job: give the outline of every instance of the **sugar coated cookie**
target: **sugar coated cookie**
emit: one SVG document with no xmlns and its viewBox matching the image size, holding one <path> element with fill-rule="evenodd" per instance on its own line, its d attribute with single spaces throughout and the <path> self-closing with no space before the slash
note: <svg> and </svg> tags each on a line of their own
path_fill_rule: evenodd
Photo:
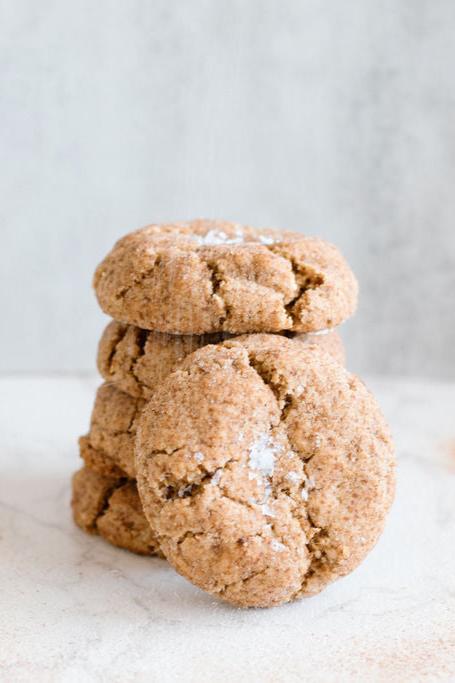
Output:
<svg viewBox="0 0 455 683">
<path fill-rule="evenodd" d="M 309 332 L 335 327 L 354 313 L 357 300 L 357 282 L 345 260 L 334 246 L 320 239 L 307 237 L 299 233 L 252 228 L 222 221 L 197 220 L 186 223 L 152 225 L 127 235 L 117 242 L 95 271 L 94 286 L 101 309 L 115 319 L 146 329 L 175 334 L 235 333 L 296 331 Z"/>
<path fill-rule="evenodd" d="M 394 494 L 394 455 L 388 428 L 374 399 L 362 382 L 322 351 L 276 335 L 253 335 L 203 347 L 189 356 L 156 389 L 138 421 L 136 449 L 138 487 L 145 513 L 166 557 L 175 568 L 197 586 L 238 606 L 271 606 L 316 593 L 332 581 L 352 571 L 376 543 Z"/>
</svg>

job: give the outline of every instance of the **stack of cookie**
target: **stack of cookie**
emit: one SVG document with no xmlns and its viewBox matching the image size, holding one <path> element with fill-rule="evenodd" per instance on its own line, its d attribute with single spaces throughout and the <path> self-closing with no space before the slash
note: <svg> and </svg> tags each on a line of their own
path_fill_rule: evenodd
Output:
<svg viewBox="0 0 455 683">
<path fill-rule="evenodd" d="M 141 554 L 163 555 L 180 573 L 202 589 L 240 606 L 270 606 L 315 593 L 359 564 L 379 537 L 394 491 L 393 448 L 383 416 L 364 384 L 344 369 L 344 348 L 335 328 L 356 310 L 357 280 L 336 248 L 321 240 L 289 232 L 254 229 L 224 222 L 202 221 L 148 227 L 125 236 L 114 247 L 95 272 L 94 284 L 100 307 L 114 319 L 103 332 L 98 351 L 98 368 L 105 381 L 97 391 L 89 433 L 79 440 L 84 467 L 73 476 L 73 512 L 76 523 L 89 533 L 98 533 L 113 544 Z"/>
</svg>

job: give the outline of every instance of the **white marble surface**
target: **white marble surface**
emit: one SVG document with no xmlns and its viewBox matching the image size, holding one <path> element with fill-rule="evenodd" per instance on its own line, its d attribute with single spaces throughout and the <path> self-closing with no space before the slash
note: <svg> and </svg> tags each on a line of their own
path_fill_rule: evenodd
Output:
<svg viewBox="0 0 455 683">
<path fill-rule="evenodd" d="M 15 332 L 3 335 L 0 371 L 91 371 L 102 319 L 89 285 L 94 267 L 121 234 L 150 222 L 208 216 L 299 230 L 331 240 L 342 249 L 362 283 L 359 315 L 344 329 L 355 369 L 361 372 L 455 377 L 455 329 L 452 294 L 455 289 L 455 77 L 455 0 L 157 0 L 0 0 L 0 147 L 3 160 L 0 172 L 0 308 L 4 329 Z"/>
<path fill-rule="evenodd" d="M 67 683 L 149 681 L 259 681 L 263 682 L 322 681 L 455 681 L 455 384 L 375 380 L 370 382 L 391 422 L 398 447 L 398 495 L 383 538 L 360 569 L 313 599 L 271 610 L 236 610 L 212 599 L 175 574 L 163 561 L 141 558 L 111 547 L 97 537 L 88 537 L 72 525 L 69 509 L 69 476 L 78 465 L 76 437 L 86 429 L 96 381 L 94 377 L 21 377 L 0 379 L 0 680 L 6 683 L 53 681 Z"/>
</svg>

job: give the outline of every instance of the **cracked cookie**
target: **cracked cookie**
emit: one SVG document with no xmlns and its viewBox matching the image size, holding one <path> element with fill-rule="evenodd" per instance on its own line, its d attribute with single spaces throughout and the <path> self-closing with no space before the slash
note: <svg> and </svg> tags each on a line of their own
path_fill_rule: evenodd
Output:
<svg viewBox="0 0 455 683">
<path fill-rule="evenodd" d="M 155 555 L 160 554 L 157 541 L 143 513 L 135 482 L 113 476 L 104 476 L 93 471 L 85 466 L 73 475 L 72 482 L 72 506 L 74 522 L 87 533 L 98 534 L 113 545 L 141 555 Z"/>
<path fill-rule="evenodd" d="M 99 343 L 97 361 L 99 372 L 106 381 L 115 383 L 115 386 L 132 396 L 149 399 L 153 391 L 181 360 L 194 351 L 208 344 L 220 343 L 226 335 L 221 334 L 203 335 L 172 335 L 144 330 L 135 326 L 112 321 L 106 327 Z M 341 364 L 345 364 L 345 354 L 342 340 L 337 331 L 327 331 L 327 334 L 296 334 L 292 339 L 307 344 L 316 344 L 329 353 Z"/>
<path fill-rule="evenodd" d="M 157 536 L 161 550 L 176 570 L 202 589 L 238 606 L 270 606 L 317 593 L 332 581 L 352 571 L 376 543 L 394 495 L 394 463 L 393 448 L 386 423 L 374 399 L 361 381 L 316 347 L 300 345 L 277 335 L 251 335 L 204 347 L 187 357 L 157 388 L 138 421 L 136 452 L 138 487 L 146 517 Z"/>
<path fill-rule="evenodd" d="M 320 239 L 292 232 L 252 228 L 222 221 L 196 220 L 191 222 L 149 226 L 129 234 L 118 241 L 95 271 L 94 286 L 100 307 L 114 319 L 146 329 L 175 334 L 233 333 L 294 331 L 309 332 L 335 327 L 354 313 L 357 300 L 357 281 L 345 260 L 334 246 Z"/>
</svg>

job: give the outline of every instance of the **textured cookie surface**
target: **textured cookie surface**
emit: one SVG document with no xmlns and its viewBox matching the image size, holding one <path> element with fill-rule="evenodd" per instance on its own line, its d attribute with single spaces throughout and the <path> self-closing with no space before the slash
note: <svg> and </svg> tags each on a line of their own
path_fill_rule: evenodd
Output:
<svg viewBox="0 0 455 683">
<path fill-rule="evenodd" d="M 144 330 L 134 326 L 112 321 L 104 331 L 99 344 L 97 361 L 99 370 L 104 379 L 132 396 L 149 399 L 153 391 L 174 368 L 181 361 L 189 354 L 206 345 L 221 342 L 226 335 L 221 334 L 203 335 L 171 335 Z M 327 331 L 327 334 L 297 334 L 292 338 L 304 344 L 316 344 L 328 352 L 341 364 L 345 364 L 345 354 L 342 340 L 337 331 Z"/>
<path fill-rule="evenodd" d="M 84 467 L 73 475 L 72 484 L 72 507 L 74 520 L 79 527 L 89 533 L 97 533 L 112 544 L 138 554 L 147 555 L 160 554 L 156 538 L 149 525 L 143 513 L 135 482 L 113 476 L 104 476 Z"/>
<path fill-rule="evenodd" d="M 177 570 L 201 588 L 239 606 L 271 606 L 320 591 L 328 583 L 356 568 L 377 540 L 393 497 L 394 483 L 393 450 L 388 430 L 378 406 L 363 384 L 323 352 L 276 335 L 253 335 L 200 349 L 185 359 L 154 393 L 139 419 L 136 446 L 138 486 L 146 515 L 159 540 L 163 553 Z"/>
<path fill-rule="evenodd" d="M 118 477 L 126 476 L 132 479 L 136 477 L 136 472 L 134 456 L 134 441 L 138 419 L 144 404 L 144 400 L 133 397 L 117 388 L 114 384 L 104 383 L 98 388 L 92 413 L 89 433 L 79 439 L 80 454 L 86 465 L 102 475 Z"/>
<path fill-rule="evenodd" d="M 354 313 L 357 299 L 357 281 L 337 248 L 324 241 L 297 233 L 265 229 L 259 230 L 222 221 L 197 220 L 187 223 L 152 225 L 127 235 L 117 242 L 95 272 L 94 285 L 100 307 L 113 318 L 146 329 L 176 334 L 275 332 L 286 330 L 309 332 L 334 327 Z"/>
</svg>

